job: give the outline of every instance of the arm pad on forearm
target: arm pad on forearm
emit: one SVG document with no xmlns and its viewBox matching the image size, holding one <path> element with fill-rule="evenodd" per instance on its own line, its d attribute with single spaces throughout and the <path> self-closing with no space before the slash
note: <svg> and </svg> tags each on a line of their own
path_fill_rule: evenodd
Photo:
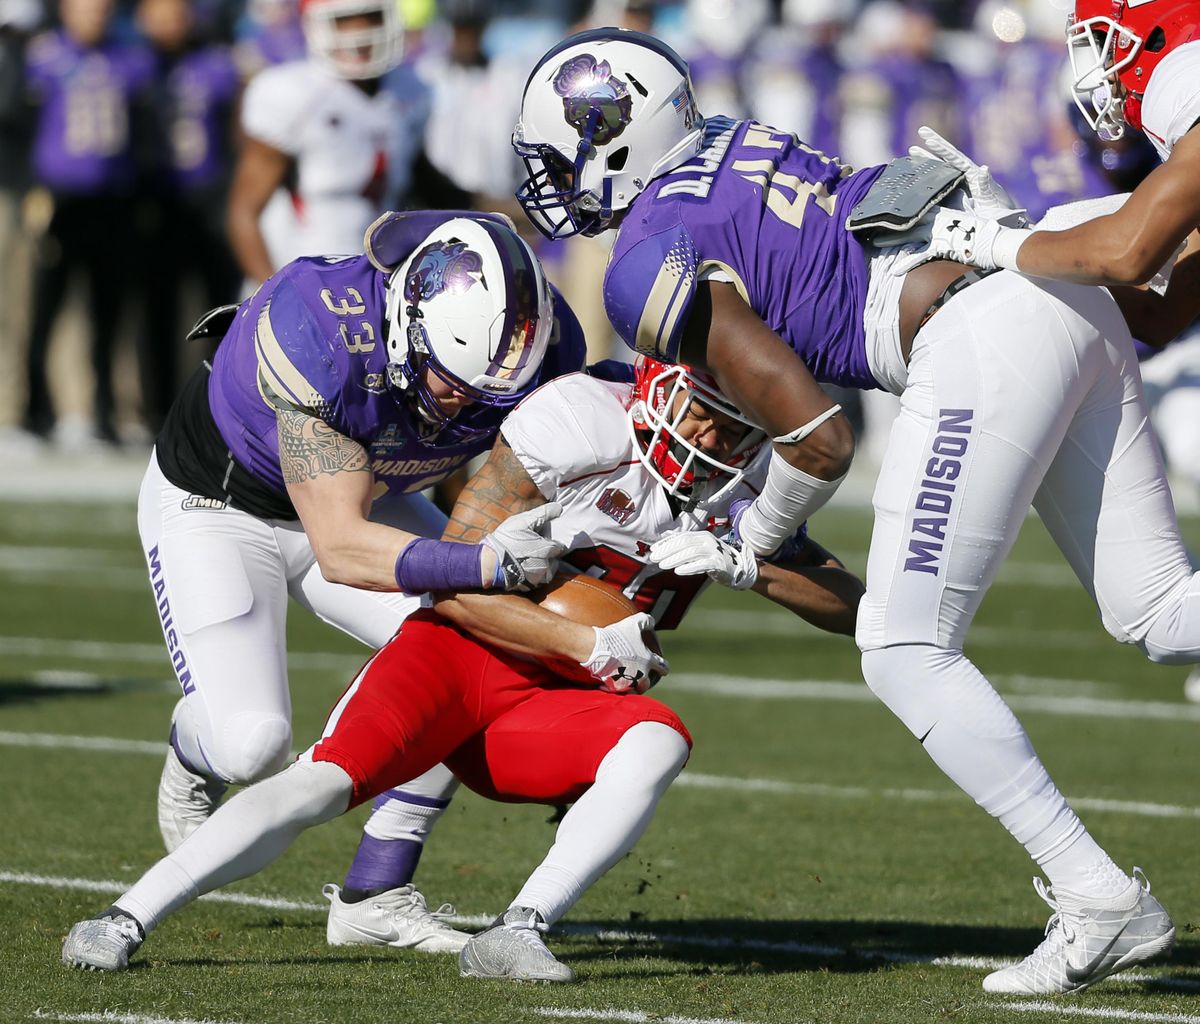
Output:
<svg viewBox="0 0 1200 1024">
<path fill-rule="evenodd" d="M 745 511 L 738 524 L 738 533 L 742 541 L 760 556 L 768 556 L 797 531 L 800 525 L 827 502 L 843 481 L 845 476 L 832 481 L 825 481 L 790 466 L 777 452 L 773 452 L 769 464 L 767 478 L 762 492 Z"/>
</svg>

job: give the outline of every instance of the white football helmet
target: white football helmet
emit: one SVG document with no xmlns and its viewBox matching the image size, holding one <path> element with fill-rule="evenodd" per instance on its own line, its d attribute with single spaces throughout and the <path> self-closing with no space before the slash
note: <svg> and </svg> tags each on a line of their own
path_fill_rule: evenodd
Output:
<svg viewBox="0 0 1200 1024">
<path fill-rule="evenodd" d="M 310 56 L 327 67 L 341 78 L 360 80 L 378 78 L 399 64 L 403 53 L 404 27 L 398 0 L 301 0 L 300 5 L 303 32 Z M 372 21 L 370 25 L 350 28 L 340 24 L 342 19 L 364 16 Z"/>
<path fill-rule="evenodd" d="M 697 109 L 686 63 L 670 47 L 650 35 L 613 27 L 580 32 L 563 40 L 541 58 L 526 82 L 520 117 L 511 142 L 529 174 L 516 196 L 533 224 L 549 238 L 596 234 L 606 229 L 615 213 L 627 208 L 651 181 L 678 166 L 700 151 L 703 121 Z"/>
<path fill-rule="evenodd" d="M 489 410 L 514 405 L 534 387 L 554 324 L 553 297 L 538 258 L 514 230 L 496 221 L 459 217 L 444 222 L 426 236 L 389 278 L 385 309 L 387 325 L 388 382 L 412 397 L 415 409 L 439 443 L 462 443 L 494 430 L 496 420 Z M 474 403 L 455 416 L 447 415 L 429 388 L 426 370 Z"/>
</svg>

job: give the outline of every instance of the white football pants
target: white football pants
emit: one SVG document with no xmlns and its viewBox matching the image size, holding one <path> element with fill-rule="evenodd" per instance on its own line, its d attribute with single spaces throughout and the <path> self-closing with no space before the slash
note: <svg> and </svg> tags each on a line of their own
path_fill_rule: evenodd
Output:
<svg viewBox="0 0 1200 1024">
<path fill-rule="evenodd" d="M 916 337 L 902 400 L 874 495 L 875 520 L 857 632 L 865 681 L 921 742 L 942 770 L 1021 841 L 1055 883 L 1078 893 L 1102 883 L 1122 885 L 1044 771 L 1021 725 L 961 649 L 973 616 L 1015 540 L 1031 503 L 1099 608 L 1105 628 L 1121 642 L 1136 644 L 1155 662 L 1196 661 L 1200 656 L 1200 585 L 1183 548 L 1157 445 L 1151 431 L 1130 335 L 1111 296 L 1103 289 L 1032 280 L 1004 271 L 973 285 L 947 303 Z"/>
<path fill-rule="evenodd" d="M 300 523 L 261 519 L 189 494 L 165 480 L 153 453 L 138 496 L 138 525 L 168 653 L 184 694 L 175 716 L 176 741 L 193 765 L 233 783 L 250 783 L 278 771 L 288 759 L 292 743 L 286 645 L 286 615 L 288 594 L 317 616 L 373 649 L 382 646 L 423 599 L 401 593 L 377 593 L 325 581 Z M 446 517 L 424 498 L 414 494 L 391 502 L 373 518 L 421 535 L 439 537 Z M 449 773 L 441 768 L 434 792 L 452 786 Z M 346 679 L 331 678 L 331 695 L 345 685 Z"/>
<path fill-rule="evenodd" d="M 1105 627 L 1119 642 L 1136 644 L 1155 662 L 1191 662 L 1200 659 L 1200 590 L 1181 540 L 1161 458 L 1151 428 L 1129 333 L 1113 300 L 1105 290 L 1029 279 L 1004 271 L 969 287 L 945 306 L 918 335 L 910 360 L 909 377 L 874 494 L 875 521 L 867 568 L 867 590 L 858 616 L 857 641 L 864 651 L 907 643 L 961 649 L 970 623 L 1016 537 L 1031 503 L 1098 608 Z"/>
</svg>

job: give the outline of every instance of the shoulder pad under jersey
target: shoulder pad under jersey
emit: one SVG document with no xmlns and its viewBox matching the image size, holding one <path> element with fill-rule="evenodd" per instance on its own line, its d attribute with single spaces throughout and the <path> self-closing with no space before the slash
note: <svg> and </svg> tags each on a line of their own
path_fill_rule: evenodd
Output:
<svg viewBox="0 0 1200 1024">
<path fill-rule="evenodd" d="M 676 362 L 682 334 L 695 293 L 700 255 L 691 234 L 683 223 L 676 221 L 648 234 L 641 222 L 627 222 L 622 228 L 604 278 L 603 294 L 606 313 L 614 328 L 627 346 L 640 353 L 670 362 Z"/>
</svg>

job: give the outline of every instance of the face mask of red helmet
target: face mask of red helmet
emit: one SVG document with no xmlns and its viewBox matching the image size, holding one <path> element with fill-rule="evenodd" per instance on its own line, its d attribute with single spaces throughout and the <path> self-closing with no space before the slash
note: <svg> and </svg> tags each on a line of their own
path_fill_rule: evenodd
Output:
<svg viewBox="0 0 1200 1024">
<path fill-rule="evenodd" d="M 668 495 L 689 505 L 714 502 L 731 492 L 741 480 L 747 467 L 765 443 L 765 434 L 746 419 L 721 392 L 712 377 L 681 365 L 673 365 L 642 357 L 637 363 L 633 396 L 629 411 L 629 422 L 636 452 L 643 465 L 667 491 Z M 680 432 L 690 414 L 693 402 L 745 426 L 744 435 L 728 454 L 705 451 Z"/>
</svg>

